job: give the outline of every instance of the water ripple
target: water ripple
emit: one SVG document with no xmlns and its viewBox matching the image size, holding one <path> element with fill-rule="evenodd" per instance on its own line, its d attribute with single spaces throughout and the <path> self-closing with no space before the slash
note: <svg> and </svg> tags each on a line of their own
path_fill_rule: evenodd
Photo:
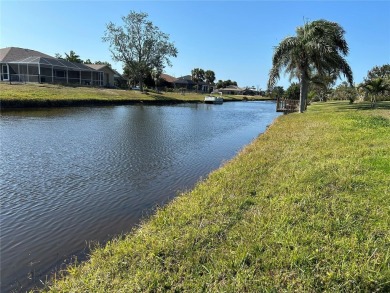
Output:
<svg viewBox="0 0 390 293">
<path fill-rule="evenodd" d="M 26 287 L 37 281 L 37 276 L 45 272 L 54 264 L 63 262 L 69 255 L 85 248 L 89 240 L 104 242 L 114 235 L 129 231 L 140 219 L 151 212 L 155 206 L 165 203 L 180 191 L 191 188 L 199 179 L 231 158 L 245 145 L 258 135 L 276 116 L 274 103 L 264 102 L 260 103 L 226 103 L 220 106 L 211 105 L 143 106 L 133 106 L 31 110 L 27 111 L 3 112 L 0 120 L 1 134 L 0 179 L 1 228 L 2 293 L 10 290 L 15 283 Z"/>
</svg>

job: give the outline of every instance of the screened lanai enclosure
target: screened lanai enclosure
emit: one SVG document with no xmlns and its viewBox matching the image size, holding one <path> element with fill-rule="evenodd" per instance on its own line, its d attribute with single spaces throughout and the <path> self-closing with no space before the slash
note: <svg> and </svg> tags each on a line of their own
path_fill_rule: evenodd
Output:
<svg viewBox="0 0 390 293">
<path fill-rule="evenodd" d="M 95 70 L 81 63 L 75 63 L 60 59 L 41 57 L 30 57 L 15 61 L 7 62 L 7 64 L 2 64 L 2 80 L 8 80 L 3 77 L 8 77 L 9 82 L 29 82 L 50 83 L 71 84 L 103 86 L 103 72 Z"/>
</svg>

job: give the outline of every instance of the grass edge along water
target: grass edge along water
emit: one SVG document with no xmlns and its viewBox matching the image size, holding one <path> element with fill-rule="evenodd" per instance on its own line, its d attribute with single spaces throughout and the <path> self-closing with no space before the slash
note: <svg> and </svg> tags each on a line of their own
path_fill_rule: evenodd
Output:
<svg viewBox="0 0 390 293">
<path fill-rule="evenodd" d="M 346 101 L 312 104 L 306 113 L 280 116 L 259 138 L 245 148 L 233 159 L 201 181 L 193 190 L 180 195 L 127 235 L 113 240 L 106 245 L 95 250 L 87 262 L 69 267 L 63 278 L 55 279 L 43 290 L 53 292 L 160 292 L 164 291 L 225 292 L 311 292 L 316 291 L 339 292 L 388 292 L 390 288 L 390 144 L 390 102 L 380 102 L 374 111 L 365 103 L 348 105 Z"/>
</svg>

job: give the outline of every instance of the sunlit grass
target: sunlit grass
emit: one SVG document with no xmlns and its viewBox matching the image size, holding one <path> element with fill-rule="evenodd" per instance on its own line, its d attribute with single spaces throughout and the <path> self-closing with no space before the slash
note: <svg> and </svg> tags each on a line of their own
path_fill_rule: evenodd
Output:
<svg viewBox="0 0 390 293">
<path fill-rule="evenodd" d="M 26 84 L 16 84 L 0 83 L 0 101 L 3 107 L 44 106 L 67 105 L 89 104 L 120 103 L 146 101 L 144 102 L 204 102 L 205 93 L 186 93 L 184 94 L 172 92 L 166 92 L 156 93 L 152 91 L 143 93 L 139 91 L 101 88 L 56 85 L 48 84 L 36 84 L 32 83 Z M 231 96 L 225 95 L 223 100 L 243 100 L 245 96 Z M 247 97 L 250 99 L 265 99 L 260 97 Z"/>
<path fill-rule="evenodd" d="M 54 292 L 253 292 L 390 292 L 390 122 L 389 118 L 390 102 L 382 102 L 373 111 L 365 104 L 349 105 L 345 102 L 313 104 L 304 115 L 296 113 L 282 116 L 260 137 L 242 150 L 238 156 L 211 174 L 191 191 L 179 196 L 128 235 L 111 241 L 104 247 L 97 249 L 84 265 L 71 267 L 63 280 L 55 280 L 49 288 Z"/>
</svg>

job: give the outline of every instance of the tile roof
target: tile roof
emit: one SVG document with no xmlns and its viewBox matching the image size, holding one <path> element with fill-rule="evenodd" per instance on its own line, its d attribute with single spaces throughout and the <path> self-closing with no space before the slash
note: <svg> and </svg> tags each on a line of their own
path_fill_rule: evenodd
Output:
<svg viewBox="0 0 390 293">
<path fill-rule="evenodd" d="M 177 81 L 177 78 L 174 77 L 167 74 L 164 74 L 164 73 L 160 75 L 160 78 L 165 80 L 166 82 L 173 83 Z"/>
<path fill-rule="evenodd" d="M 113 74 L 120 74 L 117 72 L 109 66 L 106 64 L 83 64 L 86 66 L 98 71 L 100 71 L 104 68 L 108 68 Z"/>
<path fill-rule="evenodd" d="M 96 70 L 99 70 L 107 66 L 108 68 L 108 65 L 104 64 L 84 64 L 87 66 Z"/>
</svg>

